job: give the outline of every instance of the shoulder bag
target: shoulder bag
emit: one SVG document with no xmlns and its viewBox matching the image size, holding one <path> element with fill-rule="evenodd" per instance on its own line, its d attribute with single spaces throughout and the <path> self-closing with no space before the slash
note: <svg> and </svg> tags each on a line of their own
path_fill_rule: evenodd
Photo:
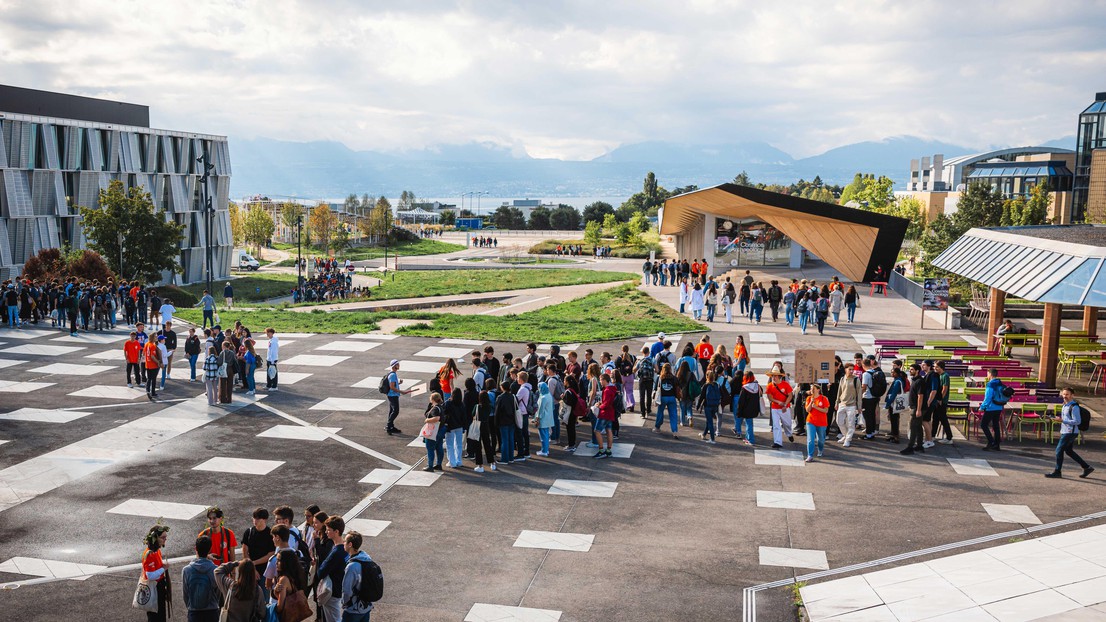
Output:
<svg viewBox="0 0 1106 622">
<path fill-rule="evenodd" d="M 280 622 L 301 622 L 312 617 L 313 613 L 310 608 L 304 590 L 297 590 L 284 599 L 282 610 L 279 613 Z"/>
<path fill-rule="evenodd" d="M 140 576 L 132 601 L 132 607 L 146 612 L 155 613 L 158 611 L 158 596 L 156 588 L 156 582 L 150 583 L 143 572 Z"/>
</svg>

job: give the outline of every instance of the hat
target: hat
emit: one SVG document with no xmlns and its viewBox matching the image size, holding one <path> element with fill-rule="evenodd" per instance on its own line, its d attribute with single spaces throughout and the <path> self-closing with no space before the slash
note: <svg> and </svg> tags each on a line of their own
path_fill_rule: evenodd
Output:
<svg viewBox="0 0 1106 622">
<path fill-rule="evenodd" d="M 666 336 L 664 332 L 658 332 L 657 337 L 659 339 L 664 339 Z"/>
<path fill-rule="evenodd" d="M 161 341 L 166 339 L 166 336 L 164 335 L 158 335 L 158 340 Z"/>
<path fill-rule="evenodd" d="M 394 367 L 400 363 L 400 361 L 396 359 L 392 359 L 388 367 L 389 369 L 393 367 Z"/>
<path fill-rule="evenodd" d="M 785 376 L 785 372 L 783 370 L 782 366 L 776 363 L 767 374 L 769 377 L 780 376 Z"/>
</svg>

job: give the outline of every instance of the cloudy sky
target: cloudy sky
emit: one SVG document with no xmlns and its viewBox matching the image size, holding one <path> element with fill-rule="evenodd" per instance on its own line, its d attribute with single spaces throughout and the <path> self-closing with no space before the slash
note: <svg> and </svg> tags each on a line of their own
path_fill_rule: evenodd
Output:
<svg viewBox="0 0 1106 622">
<path fill-rule="evenodd" d="M 0 81 L 7 84 L 149 104 L 154 127 L 287 140 L 337 139 L 356 149 L 398 150 L 476 141 L 493 143 L 535 156 L 587 160 L 621 144 L 658 140 L 708 144 L 764 140 L 800 158 L 846 143 L 908 134 L 976 147 L 1040 142 L 1075 133 L 1075 115 L 1106 87 L 1106 2 L 1075 0 L 1042 4 L 1034 0 L 717 2 L 712 0 L 654 1 L 593 0 L 465 1 L 244 0 L 169 2 L 114 0 L 0 0 Z"/>
</svg>

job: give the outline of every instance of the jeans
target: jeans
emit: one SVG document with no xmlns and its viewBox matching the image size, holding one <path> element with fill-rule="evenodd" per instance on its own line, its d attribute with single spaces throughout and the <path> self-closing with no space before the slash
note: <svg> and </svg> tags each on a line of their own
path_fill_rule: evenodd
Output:
<svg viewBox="0 0 1106 622">
<path fill-rule="evenodd" d="M 663 272 L 661 273 L 660 274 L 660 285 L 663 286 L 667 286 L 667 273 Z"/>
<path fill-rule="evenodd" d="M 759 323 L 761 319 L 763 311 L 763 304 L 755 301 L 751 304 L 750 315 L 750 319 L 754 320 Z"/>
<path fill-rule="evenodd" d="M 459 467 L 462 465 L 464 444 L 465 428 L 462 427 L 446 431 L 445 441 L 447 457 L 452 467 Z"/>
<path fill-rule="evenodd" d="M 836 326 L 839 322 L 840 318 L 840 312 L 836 311 L 832 312 L 831 311 L 831 315 L 834 323 Z"/>
<path fill-rule="evenodd" d="M 677 417 L 677 399 L 673 396 L 662 396 L 659 401 L 656 413 L 656 421 L 655 428 L 659 429 L 663 420 L 663 414 L 666 408 L 669 416 L 670 426 L 673 434 L 678 433 L 679 421 Z"/>
<path fill-rule="evenodd" d="M 198 357 L 198 353 L 193 355 L 188 355 L 188 360 L 190 367 L 190 379 L 194 381 L 196 378 L 196 364 Z"/>
<path fill-rule="evenodd" d="M 562 405 L 559 401 L 555 401 L 554 406 L 554 424 L 550 429 L 550 442 L 558 442 L 560 438 L 561 426 Z"/>
<path fill-rule="evenodd" d="M 934 407 L 931 431 L 931 436 L 936 437 L 943 426 L 945 439 L 953 440 L 951 425 L 947 416 L 947 406 L 938 400 Z"/>
<path fill-rule="evenodd" d="M 789 326 L 793 324 L 795 317 L 795 311 L 793 306 L 787 305 L 785 308 L 785 321 Z"/>
<path fill-rule="evenodd" d="M 824 450 L 826 432 L 827 426 L 817 426 L 808 422 L 806 425 L 807 437 L 807 456 L 812 458 L 815 454 L 815 450 L 817 450 L 817 454 L 821 455 Z"/>
<path fill-rule="evenodd" d="M 341 622 L 370 622 L 370 616 L 371 612 L 361 613 L 343 612 Z"/>
<path fill-rule="evenodd" d="M 809 312 L 803 312 L 799 314 L 799 324 L 801 331 L 805 334 L 809 320 Z"/>
<path fill-rule="evenodd" d="M 854 320 L 856 308 L 856 302 L 847 304 L 847 319 L 849 323 L 852 323 Z"/>
<path fill-rule="evenodd" d="M 443 458 L 443 450 L 441 441 L 423 438 L 426 447 L 428 460 L 428 467 L 441 466 Z M 437 458 L 437 462 L 435 462 L 435 457 Z"/>
<path fill-rule="evenodd" d="M 1001 438 L 1001 421 L 1002 409 L 994 410 L 985 411 L 980 424 L 987 441 L 987 445 L 996 448 L 1000 446 Z"/>
<path fill-rule="evenodd" d="M 388 395 L 389 408 L 388 415 L 387 430 L 394 430 L 395 428 L 394 422 L 399 413 L 399 395 Z"/>
<path fill-rule="evenodd" d="M 168 366 L 162 366 L 160 372 L 160 389 L 164 389 L 165 384 L 168 374 Z"/>
<path fill-rule="evenodd" d="M 515 427 L 515 448 L 518 456 L 530 456 L 530 444 L 529 419 L 524 416 L 522 427 Z"/>
<path fill-rule="evenodd" d="M 828 316 L 818 313 L 816 321 L 817 323 L 817 329 L 819 334 L 823 334 L 827 317 Z"/>
<path fill-rule="evenodd" d="M 746 298 L 739 298 L 739 312 L 743 315 L 747 315 L 749 312 L 750 303 L 750 299 Z"/>
<path fill-rule="evenodd" d="M 1055 470 L 1057 473 L 1061 472 L 1064 460 L 1065 453 L 1074 460 L 1084 469 L 1089 468 L 1089 464 L 1078 455 L 1074 450 L 1074 444 L 1079 435 L 1078 431 L 1073 433 L 1062 434 L 1055 450 L 1056 466 Z"/>
<path fill-rule="evenodd" d="M 750 445 L 755 445 L 754 426 L 754 420 L 751 418 L 735 418 L 735 432 L 739 435 L 743 435 Z M 744 426 L 744 432 L 741 431 Z"/>
<path fill-rule="evenodd" d="M 208 328 L 208 322 L 210 322 L 213 327 L 215 324 L 213 314 L 214 316 L 214 310 L 203 310 L 203 320 L 202 328 Z"/>
<path fill-rule="evenodd" d="M 247 364 L 246 377 L 246 382 L 248 390 L 252 392 L 256 390 L 255 375 L 255 371 L 257 367 L 256 362 Z"/>
<path fill-rule="evenodd" d="M 500 462 L 509 463 L 514 460 L 514 441 L 515 425 L 499 426 L 500 434 Z"/>
<path fill-rule="evenodd" d="M 691 399 L 684 400 L 679 400 L 680 417 L 683 422 L 687 423 L 691 421 L 693 413 L 692 405 L 693 403 Z"/>
<path fill-rule="evenodd" d="M 711 440 L 716 439 L 716 431 L 715 420 L 718 413 L 719 405 L 704 405 L 705 426 L 704 435 L 708 435 Z"/>
<path fill-rule="evenodd" d="M 712 323 L 715 316 L 717 304 L 706 304 L 707 316 L 707 320 Z"/>
<path fill-rule="evenodd" d="M 550 444 L 551 428 L 546 427 L 542 427 L 538 429 L 541 442 L 541 449 L 542 453 L 548 454 L 550 448 Z"/>
<path fill-rule="evenodd" d="M 7 315 L 8 323 L 9 327 L 14 328 L 18 326 L 18 307 L 10 304 L 7 308 Z"/>
</svg>

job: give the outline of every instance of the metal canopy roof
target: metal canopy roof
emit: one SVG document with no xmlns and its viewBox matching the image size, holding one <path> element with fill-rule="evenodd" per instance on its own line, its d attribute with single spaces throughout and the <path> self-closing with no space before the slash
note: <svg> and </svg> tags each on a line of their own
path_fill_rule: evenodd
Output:
<svg viewBox="0 0 1106 622">
<path fill-rule="evenodd" d="M 1106 259 L 1106 246 L 1097 245 L 1106 233 L 1106 227 L 1091 225 L 1069 225 L 1065 226 L 997 228 L 992 229 L 974 228 L 958 239 L 933 261 L 934 266 L 1006 292 L 1011 295 L 1033 301 L 1071 305 L 1101 307 L 1106 306 L 1106 270 L 1102 269 Z"/>
</svg>

